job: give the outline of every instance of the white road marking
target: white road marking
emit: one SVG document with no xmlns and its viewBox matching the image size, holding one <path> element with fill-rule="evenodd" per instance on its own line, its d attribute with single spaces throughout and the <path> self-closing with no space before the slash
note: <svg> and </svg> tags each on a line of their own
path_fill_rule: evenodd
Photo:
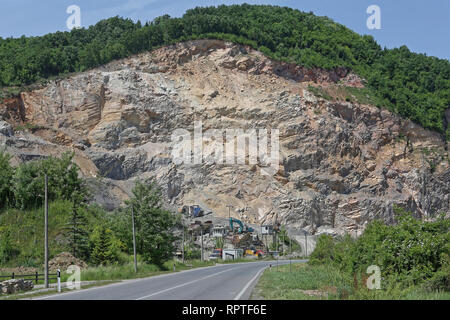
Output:
<svg viewBox="0 0 450 320">
<path fill-rule="evenodd" d="M 178 271 L 179 272 L 157 275 L 148 277 L 132 279 L 120 280 L 110 280 L 113 281 L 120 281 L 117 283 L 109 284 L 107 285 L 84 289 L 76 290 L 70 292 L 60 293 L 51 294 L 47 296 L 35 298 L 32 298 L 32 300 L 38 300 L 53 299 L 51 298 L 67 295 L 80 293 L 84 293 L 89 291 L 102 289 L 109 288 L 115 286 L 124 285 L 132 283 L 137 282 L 156 279 L 164 277 L 168 277 L 191 272 L 208 269 L 217 267 L 215 266 L 210 266 L 206 267 L 200 267 L 188 270 Z"/>
<path fill-rule="evenodd" d="M 239 300 L 246 291 L 250 286 L 259 276 L 267 267 L 267 265 L 260 270 L 258 272 L 246 285 L 234 299 L 235 300 Z"/>
<path fill-rule="evenodd" d="M 166 292 L 182 287 L 183 287 L 190 284 L 204 280 L 208 278 L 216 276 L 223 273 L 231 271 L 235 269 L 241 268 L 243 267 L 235 267 L 237 268 L 233 268 L 216 273 L 202 278 L 198 279 L 176 286 L 150 294 L 140 298 L 136 299 L 137 300 L 141 300 L 146 299 L 153 296 Z"/>
</svg>

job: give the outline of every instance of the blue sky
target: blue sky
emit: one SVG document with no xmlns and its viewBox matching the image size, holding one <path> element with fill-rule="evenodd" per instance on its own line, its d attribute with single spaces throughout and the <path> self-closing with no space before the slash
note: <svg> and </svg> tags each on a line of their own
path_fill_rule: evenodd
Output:
<svg viewBox="0 0 450 320">
<path fill-rule="evenodd" d="M 442 58 L 450 59 L 450 0 L 312 0 L 226 1 L 204 0 L 88 0 L 0 0 L 0 37 L 18 37 L 22 35 L 35 36 L 57 31 L 67 31 L 66 22 L 69 15 L 65 12 L 69 5 L 78 5 L 81 10 L 81 21 L 83 28 L 91 25 L 102 19 L 117 15 L 144 22 L 166 13 L 174 17 L 180 17 L 187 9 L 197 6 L 203 6 L 240 3 L 267 4 L 286 6 L 308 12 L 311 11 L 320 16 L 327 16 L 361 34 L 370 34 L 383 46 L 390 48 L 407 45 L 412 51 Z M 366 21 L 369 15 L 365 11 L 369 5 L 378 5 L 381 10 L 381 30 L 369 30 L 366 25 Z"/>
</svg>

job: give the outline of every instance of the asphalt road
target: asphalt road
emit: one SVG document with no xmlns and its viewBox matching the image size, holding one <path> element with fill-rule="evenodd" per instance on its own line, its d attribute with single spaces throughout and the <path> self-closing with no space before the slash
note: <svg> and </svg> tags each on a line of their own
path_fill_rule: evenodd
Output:
<svg viewBox="0 0 450 320">
<path fill-rule="evenodd" d="M 130 280 L 104 286 L 41 297 L 36 300 L 48 299 L 61 300 L 234 300 L 245 300 L 249 298 L 256 281 L 266 267 L 267 268 L 271 263 L 272 269 L 276 268 L 277 261 L 262 261 L 260 262 L 254 262 L 218 265 L 217 266 L 201 268 L 164 275 L 156 276 L 142 279 Z M 278 265 L 289 264 L 289 260 L 285 261 L 280 260 Z M 302 262 L 305 260 L 292 260 L 292 262 Z"/>
</svg>

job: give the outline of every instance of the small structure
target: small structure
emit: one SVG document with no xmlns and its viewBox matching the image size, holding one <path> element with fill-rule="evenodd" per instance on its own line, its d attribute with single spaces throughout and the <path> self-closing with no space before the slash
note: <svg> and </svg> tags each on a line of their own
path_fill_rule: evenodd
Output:
<svg viewBox="0 0 450 320">
<path fill-rule="evenodd" d="M 226 230 L 224 226 L 220 225 L 217 225 L 213 227 L 212 236 L 215 238 L 223 238 L 225 236 L 226 232 Z"/>
<path fill-rule="evenodd" d="M 273 234 L 273 226 L 271 225 L 265 225 L 261 226 L 261 233 L 264 235 L 269 235 Z"/>
<path fill-rule="evenodd" d="M 222 254 L 222 259 L 225 260 L 235 260 L 243 257 L 243 249 L 223 249 Z"/>
</svg>

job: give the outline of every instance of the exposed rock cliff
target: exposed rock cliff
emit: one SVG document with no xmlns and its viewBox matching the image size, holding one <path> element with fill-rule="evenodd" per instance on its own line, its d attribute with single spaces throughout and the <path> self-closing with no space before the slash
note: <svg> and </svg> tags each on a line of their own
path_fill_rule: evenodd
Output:
<svg viewBox="0 0 450 320">
<path fill-rule="evenodd" d="M 61 153 L 66 150 L 74 150 L 83 175 L 89 178 L 97 200 L 109 208 L 117 207 L 130 191 L 136 178 L 155 177 L 163 189 L 167 205 L 175 208 L 188 203 L 197 203 L 220 216 L 228 216 L 227 204 L 233 204 L 236 210 L 233 215 L 252 223 L 266 223 L 276 220 L 294 229 L 305 229 L 312 233 L 362 230 L 367 221 L 379 217 L 389 222 L 393 220 L 392 204 L 400 204 L 422 218 L 430 218 L 441 212 L 450 214 L 450 173 L 447 147 L 441 136 L 387 111 L 372 106 L 342 101 L 325 101 L 308 90 L 308 85 L 363 87 L 362 79 L 344 69 L 331 71 L 311 70 L 290 64 L 274 62 L 248 47 L 212 40 L 201 40 L 178 44 L 110 63 L 100 68 L 51 82 L 44 88 L 25 93 L 0 105 L 0 141 L 18 162 Z M 170 137 L 176 129 L 194 130 L 194 121 L 201 121 L 203 130 L 216 129 L 224 132 L 228 129 L 279 129 L 280 167 L 275 175 L 262 175 L 262 165 L 190 164 L 175 164 L 171 152 L 174 145 Z M 20 126 L 29 129 L 13 132 L 11 127 Z"/>
</svg>

